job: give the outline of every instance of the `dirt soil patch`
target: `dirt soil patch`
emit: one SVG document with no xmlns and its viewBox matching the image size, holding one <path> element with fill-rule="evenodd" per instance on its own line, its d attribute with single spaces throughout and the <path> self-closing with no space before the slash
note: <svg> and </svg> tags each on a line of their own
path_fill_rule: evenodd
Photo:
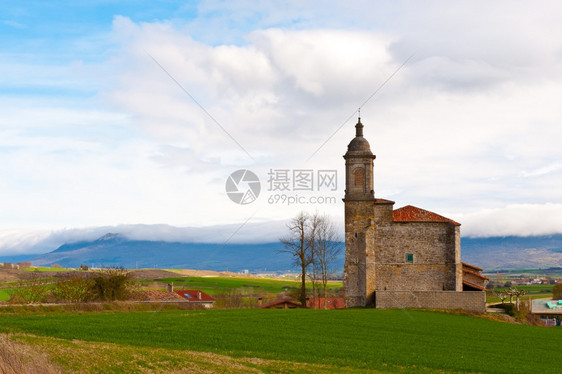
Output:
<svg viewBox="0 0 562 374">
<path fill-rule="evenodd" d="M 37 273 L 30 271 L 25 271 L 13 269 L 0 269 L 0 283 L 9 282 L 15 282 L 25 280 L 33 279 L 37 278 Z"/>
<path fill-rule="evenodd" d="M 199 277 L 237 277 L 250 278 L 255 277 L 254 275 L 237 273 L 225 271 L 217 272 L 218 271 L 202 270 L 180 269 L 176 271 L 176 277 L 178 273 L 180 276 Z"/>
<path fill-rule="evenodd" d="M 137 280 L 151 280 L 165 278 L 177 277 L 178 275 L 177 273 L 164 270 L 154 269 L 144 269 L 140 270 L 131 270 L 130 272 L 133 278 Z"/>
</svg>

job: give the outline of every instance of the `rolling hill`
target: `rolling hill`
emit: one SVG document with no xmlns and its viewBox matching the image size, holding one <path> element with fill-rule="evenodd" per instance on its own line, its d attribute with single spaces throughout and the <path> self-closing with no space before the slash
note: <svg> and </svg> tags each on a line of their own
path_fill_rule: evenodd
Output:
<svg viewBox="0 0 562 374">
<path fill-rule="evenodd" d="M 52 252 L 34 256 L 31 260 L 34 265 L 47 266 L 56 263 L 66 267 L 78 267 L 82 264 L 90 266 L 123 266 L 127 268 L 186 268 L 193 269 L 242 271 L 246 269 L 252 272 L 286 271 L 292 268 L 292 258 L 287 253 L 278 253 L 282 246 L 279 242 L 244 244 L 225 244 L 191 243 L 139 240 L 131 240 L 120 234 L 109 233 L 93 241 L 81 241 L 62 245 Z M 562 267 L 562 234 L 546 236 L 518 237 L 462 238 L 462 260 L 488 270 Z M 343 270 L 344 256 L 342 252 L 334 265 L 335 269 Z"/>
</svg>

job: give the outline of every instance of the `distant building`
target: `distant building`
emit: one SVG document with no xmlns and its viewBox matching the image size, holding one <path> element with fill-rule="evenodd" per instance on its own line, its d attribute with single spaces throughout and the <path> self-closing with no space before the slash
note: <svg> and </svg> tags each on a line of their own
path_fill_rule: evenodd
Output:
<svg viewBox="0 0 562 374">
<path fill-rule="evenodd" d="M 198 290 L 188 290 L 183 289 L 179 290 L 172 291 L 180 296 L 183 300 L 193 304 L 197 304 L 202 306 L 207 309 L 212 308 L 215 301 L 215 299 L 211 296 L 202 291 Z"/>
<path fill-rule="evenodd" d="M 377 308 L 420 308 L 461 309 L 485 311 L 485 285 L 488 279 L 480 274 L 481 269 L 472 265 L 461 263 L 460 232 L 460 223 L 432 212 L 410 205 L 394 210 L 394 202 L 375 197 L 373 183 L 373 161 L 376 157 L 371 151 L 369 143 L 363 136 L 363 125 L 359 119 L 356 128 L 356 136 L 349 144 L 344 158 L 346 165 L 345 216 L 345 246 L 344 289 L 346 306 L 373 306 Z"/>
<path fill-rule="evenodd" d="M 298 302 L 288 299 L 280 299 L 282 300 L 278 300 L 262 305 L 261 308 L 264 309 L 293 309 L 302 308 L 302 305 Z"/>
<path fill-rule="evenodd" d="M 531 313 L 540 316 L 540 318 L 546 326 L 562 326 L 562 300 L 544 299 L 536 299 L 532 300 L 531 309 Z"/>
<path fill-rule="evenodd" d="M 168 291 L 162 291 L 157 290 L 139 291 L 132 296 L 136 301 L 143 302 L 181 303 L 188 303 L 208 309 L 212 308 L 215 301 L 213 297 L 200 290 L 174 290 L 172 285 L 168 285 Z"/>
<path fill-rule="evenodd" d="M 4 268 L 5 269 L 14 269 L 18 270 L 20 267 L 19 265 L 8 262 L 4 263 L 0 263 L 0 267 Z"/>
</svg>

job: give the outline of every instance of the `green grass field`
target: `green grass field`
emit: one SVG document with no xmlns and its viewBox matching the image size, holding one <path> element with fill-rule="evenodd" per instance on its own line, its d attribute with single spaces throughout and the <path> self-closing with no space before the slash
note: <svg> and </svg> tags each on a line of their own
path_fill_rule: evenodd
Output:
<svg viewBox="0 0 562 374">
<path fill-rule="evenodd" d="M 0 331 L 62 339 L 69 342 L 99 342 L 115 344 L 124 349 L 182 350 L 214 353 L 238 359 L 250 357 L 326 367 L 328 371 L 344 372 L 370 369 L 386 372 L 437 372 L 526 373 L 559 372 L 560 362 L 554 358 L 562 344 L 562 329 L 510 324 L 466 316 L 427 311 L 356 309 L 326 311 L 322 310 L 275 310 L 244 309 L 236 310 L 83 313 L 0 314 Z M 94 362 L 92 370 L 104 371 L 110 363 Z M 123 363 L 123 357 L 116 356 L 111 359 Z M 284 365 L 290 373 L 292 365 Z M 190 364 L 190 360 L 185 358 L 184 364 Z M 32 338 L 21 335 L 23 340 Z"/>
<path fill-rule="evenodd" d="M 43 267 L 31 267 L 23 269 L 24 271 L 33 272 L 50 272 L 69 271 L 74 271 L 77 269 L 65 268 L 61 268 Z"/>
<path fill-rule="evenodd" d="M 199 289 L 212 295 L 224 294 L 230 292 L 231 289 L 253 288 L 254 293 L 261 293 L 266 292 L 274 294 L 290 290 L 292 288 L 300 288 L 300 282 L 296 281 L 282 280 L 263 278 L 222 277 L 174 277 L 170 278 L 159 279 L 158 282 L 167 283 L 173 282 L 174 286 L 178 289 L 184 287 L 188 289 Z M 336 290 L 342 287 L 342 282 L 330 282 L 327 289 Z M 311 287 L 309 283 L 307 287 Z"/>
<path fill-rule="evenodd" d="M 553 292 L 552 292 L 554 285 L 525 285 L 521 286 L 514 286 L 518 289 L 523 289 L 527 291 L 527 294 L 522 297 L 523 300 L 529 299 L 548 298 L 553 296 Z M 495 302 L 499 302 L 502 300 L 499 298 L 492 295 L 494 294 L 487 293 L 486 303 L 490 303 Z M 497 287 L 493 290 L 499 293 L 506 289 L 502 287 Z"/>
</svg>

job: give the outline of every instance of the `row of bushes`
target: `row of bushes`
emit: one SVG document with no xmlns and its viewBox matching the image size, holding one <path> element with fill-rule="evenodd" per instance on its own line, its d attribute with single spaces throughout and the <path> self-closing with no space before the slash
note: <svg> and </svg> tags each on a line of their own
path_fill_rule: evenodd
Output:
<svg viewBox="0 0 562 374">
<path fill-rule="evenodd" d="M 70 273 L 60 277 L 55 281 L 38 280 L 26 282 L 26 285 L 12 289 L 12 293 L 9 302 L 11 303 L 20 304 L 40 302 L 76 302 L 127 300 L 131 292 L 133 284 L 130 273 L 121 268 L 112 268 L 93 273 Z"/>
</svg>

